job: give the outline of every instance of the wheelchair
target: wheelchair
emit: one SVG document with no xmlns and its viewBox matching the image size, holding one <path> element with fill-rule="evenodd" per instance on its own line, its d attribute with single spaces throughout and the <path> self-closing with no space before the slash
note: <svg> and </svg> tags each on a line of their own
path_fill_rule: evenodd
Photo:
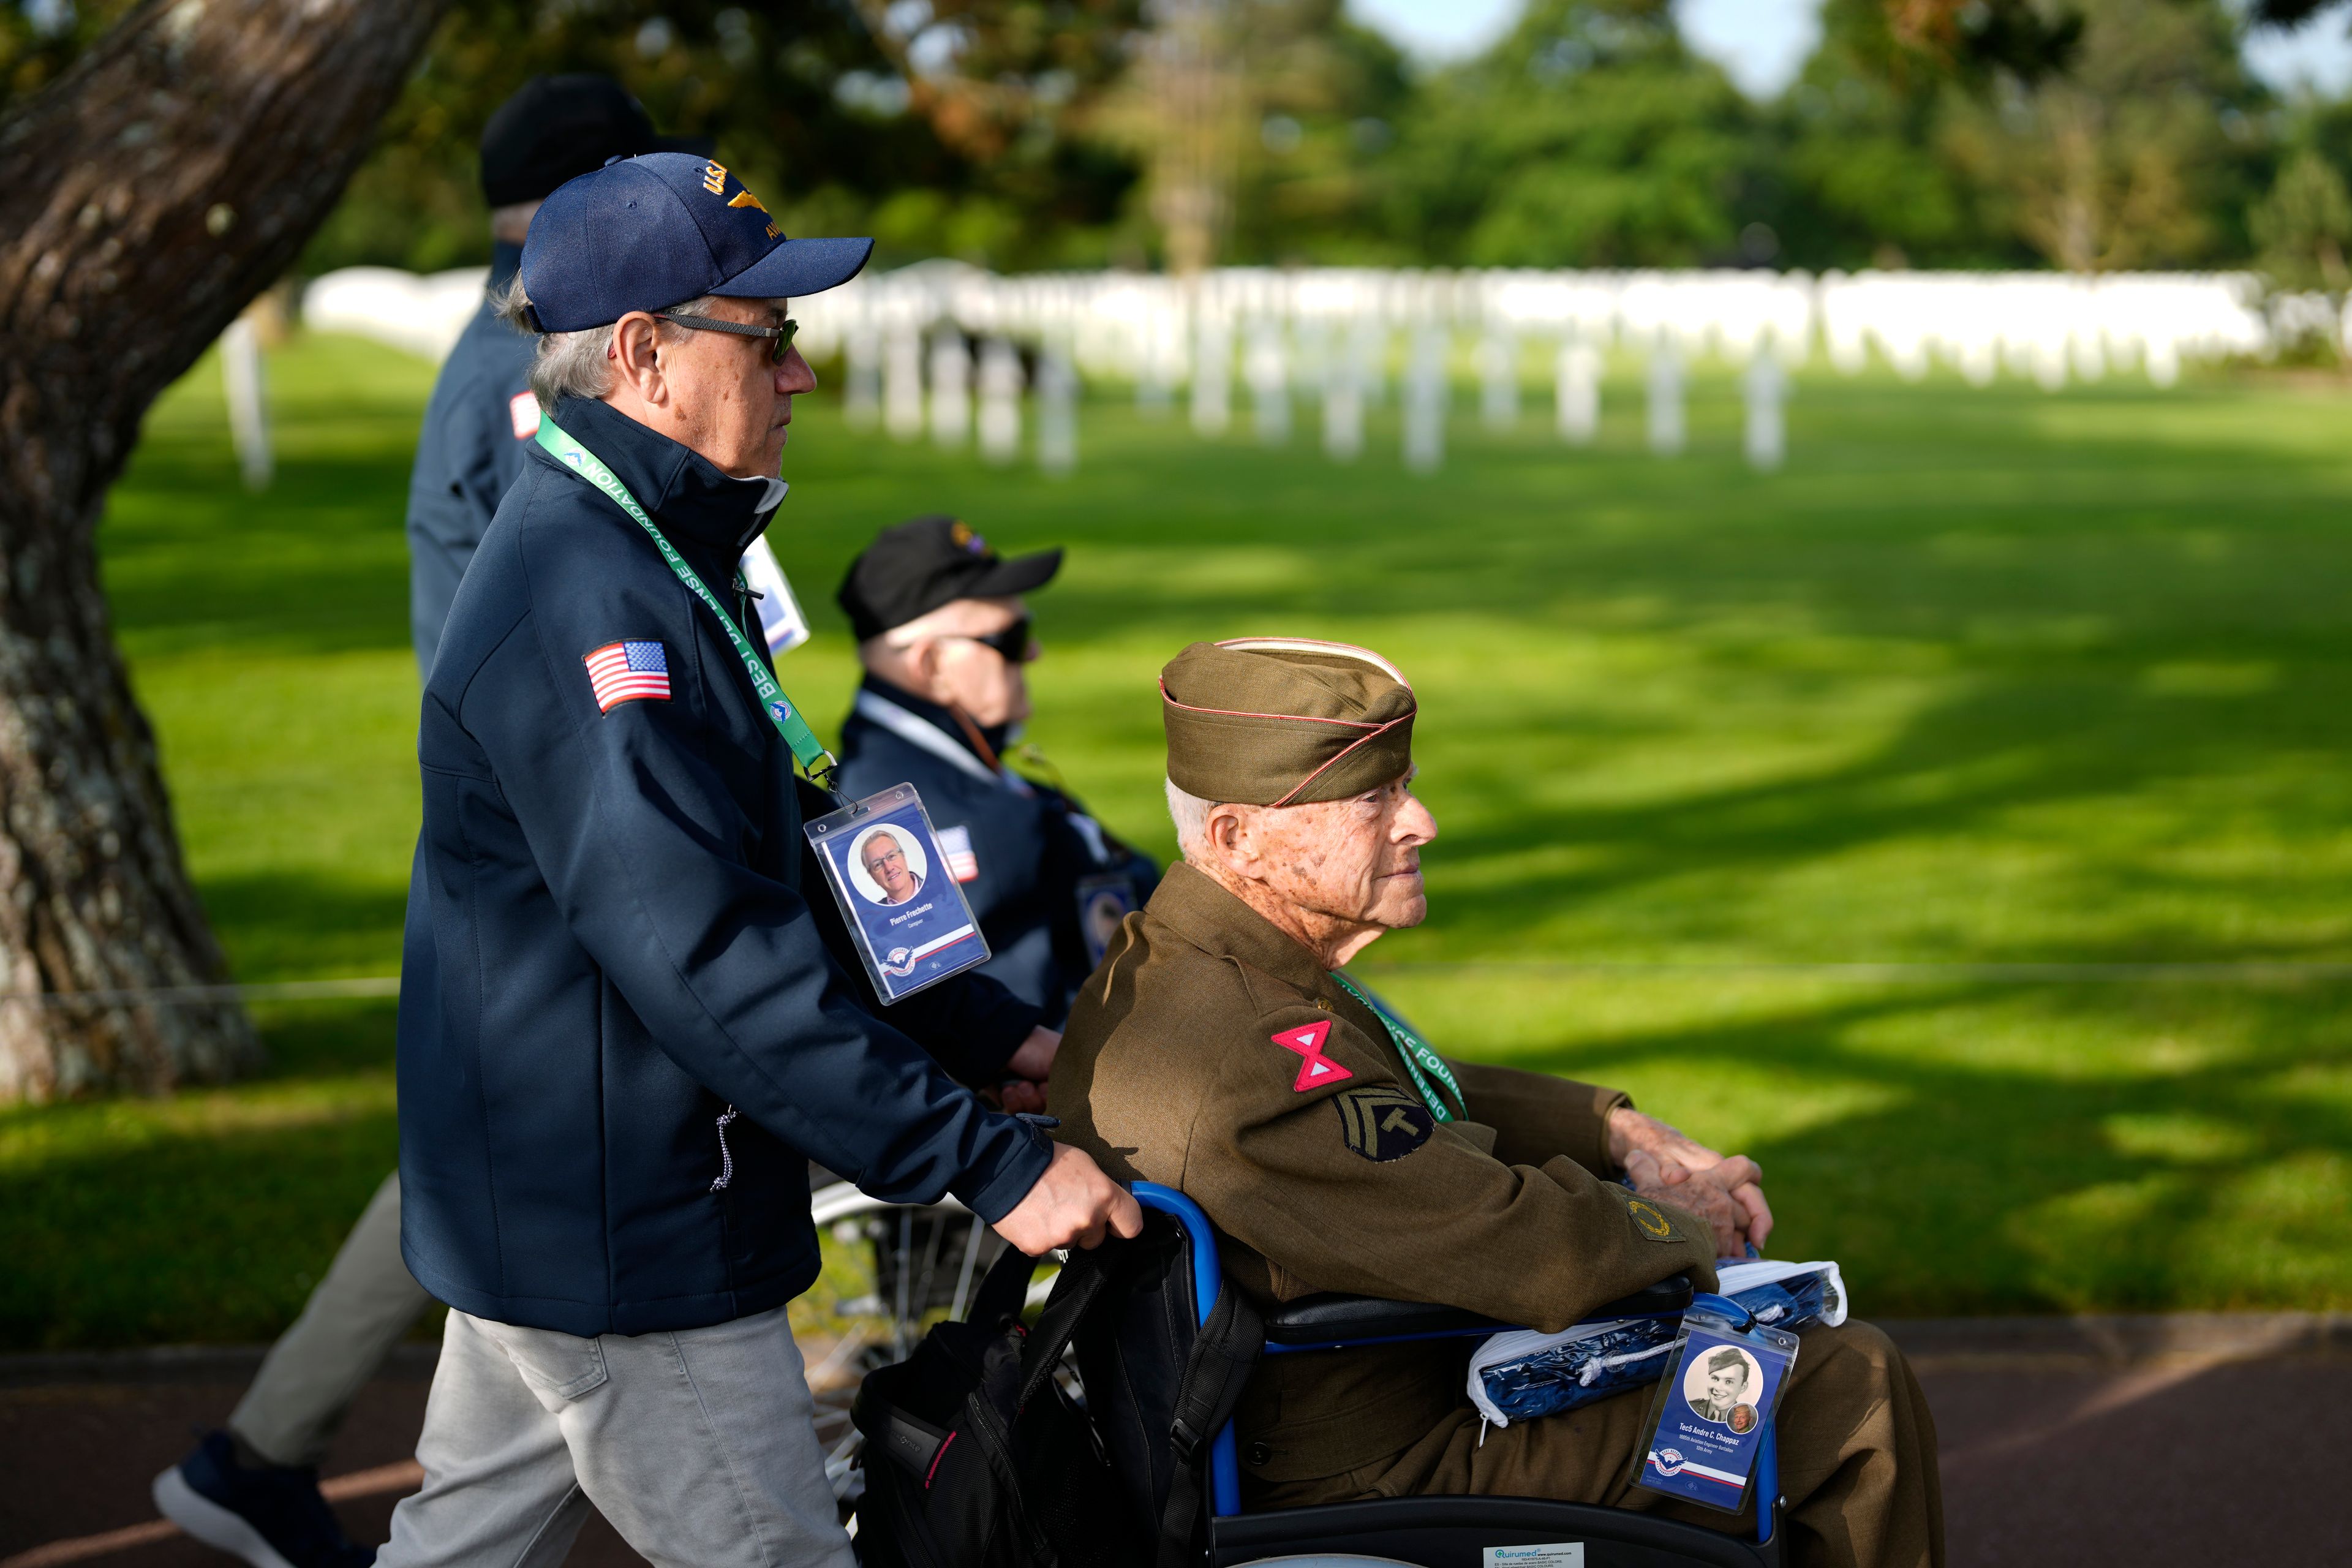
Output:
<svg viewBox="0 0 2352 1568">
<path fill-rule="evenodd" d="M 1476 1496 L 1420 1496 L 1244 1512 L 1234 1433 L 1230 1422 L 1209 1438 L 1203 1521 L 1207 1568 L 1282 1563 L 1288 1568 L 1486 1568 L 1514 1562 L 1547 1568 L 1776 1568 L 1781 1562 L 1779 1481 L 1773 1433 L 1767 1427 L 1749 1495 L 1757 1500 L 1753 1539 L 1634 1511 L 1538 1499 Z M 1138 1517 L 1158 1528 L 1181 1458 L 1171 1434 L 1177 1388 L 1194 1334 L 1208 1321 L 1222 1282 L 1216 1233 L 1203 1211 L 1180 1191 L 1141 1181 L 1132 1189 L 1147 1218 L 1139 1256 L 1109 1309 L 1082 1330 L 1075 1348 L 1089 1410 L 1117 1472 L 1129 1478 Z M 1321 1294 L 1288 1303 L 1265 1320 L 1265 1355 L 1343 1353 L 1351 1347 L 1411 1340 L 1481 1336 L 1508 1327 L 1471 1313 L 1422 1304 Z M 1677 1314 L 1690 1303 L 1692 1287 L 1677 1279 L 1596 1310 L 1595 1320 Z"/>
</svg>

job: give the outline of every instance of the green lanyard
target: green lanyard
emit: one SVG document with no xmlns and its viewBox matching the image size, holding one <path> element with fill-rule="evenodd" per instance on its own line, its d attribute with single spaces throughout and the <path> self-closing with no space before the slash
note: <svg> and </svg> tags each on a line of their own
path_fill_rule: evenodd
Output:
<svg viewBox="0 0 2352 1568">
<path fill-rule="evenodd" d="M 602 459 L 543 416 L 537 435 L 538 443 L 614 500 L 645 531 L 674 574 L 716 616 L 747 672 L 761 708 L 810 779 L 824 785 L 836 763 L 801 716 L 735 621 L 688 563 L 677 552 L 625 485 Z"/>
<path fill-rule="evenodd" d="M 1443 1084 L 1466 1113 L 1466 1100 L 1447 1063 L 1403 1024 L 1341 973 L 1331 971 L 1332 978 L 1372 1012 L 1385 1026 L 1423 1100 L 1441 1122 L 1454 1119 L 1428 1079 L 1433 1077 Z"/>
</svg>

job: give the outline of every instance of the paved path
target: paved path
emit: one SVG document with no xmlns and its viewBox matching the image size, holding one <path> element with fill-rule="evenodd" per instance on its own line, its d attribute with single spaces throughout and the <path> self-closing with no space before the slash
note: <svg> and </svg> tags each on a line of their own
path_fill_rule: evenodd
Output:
<svg viewBox="0 0 2352 1568">
<path fill-rule="evenodd" d="M 2334 1471 L 2335 1456 L 2352 1449 L 2352 1331 L 2342 1319 L 2240 1316 L 2231 1318 L 1894 1325 L 1918 1366 L 1940 1429 L 1953 1568 L 2079 1568 L 2084 1563 L 2181 1568 L 2235 1563 L 2318 1563 L 2352 1560 L 2352 1530 Z M 219 1568 L 223 1561 L 155 1521 L 146 1493 L 152 1475 L 184 1452 L 192 1427 L 215 1424 L 233 1405 L 254 1357 L 227 1352 L 150 1364 L 102 1357 L 79 1365 L 0 1360 L 0 1568 Z M 405 1352 L 395 1374 L 366 1389 L 326 1469 L 354 1538 L 383 1540 L 392 1506 L 418 1482 L 409 1454 L 423 1415 L 426 1352 Z M 599 1519 L 583 1533 L 570 1560 L 574 1568 L 624 1568 L 640 1562 Z"/>
</svg>

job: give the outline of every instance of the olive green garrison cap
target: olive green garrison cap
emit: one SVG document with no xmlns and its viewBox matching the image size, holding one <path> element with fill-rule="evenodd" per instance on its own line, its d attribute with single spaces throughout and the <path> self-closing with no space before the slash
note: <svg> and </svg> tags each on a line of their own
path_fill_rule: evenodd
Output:
<svg viewBox="0 0 2352 1568">
<path fill-rule="evenodd" d="M 1170 780 L 1187 794 L 1216 802 L 1286 806 L 1344 798 L 1391 783 L 1410 770 L 1412 725 L 1417 710 L 1412 688 L 1399 670 L 1375 652 L 1350 645 L 1296 638 L 1267 637 L 1192 644 L 1163 668 L 1160 679 Z"/>
</svg>

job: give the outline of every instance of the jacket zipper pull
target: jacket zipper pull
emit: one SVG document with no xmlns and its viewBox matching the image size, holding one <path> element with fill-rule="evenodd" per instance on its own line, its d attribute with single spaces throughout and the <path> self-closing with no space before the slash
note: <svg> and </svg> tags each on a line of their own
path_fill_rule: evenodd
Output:
<svg viewBox="0 0 2352 1568">
<path fill-rule="evenodd" d="M 726 1189 L 732 1181 L 732 1162 L 726 1138 L 726 1129 L 738 1114 L 736 1108 L 730 1103 L 715 1121 L 722 1161 L 722 1172 L 709 1189 L 714 1193 Z"/>
</svg>

